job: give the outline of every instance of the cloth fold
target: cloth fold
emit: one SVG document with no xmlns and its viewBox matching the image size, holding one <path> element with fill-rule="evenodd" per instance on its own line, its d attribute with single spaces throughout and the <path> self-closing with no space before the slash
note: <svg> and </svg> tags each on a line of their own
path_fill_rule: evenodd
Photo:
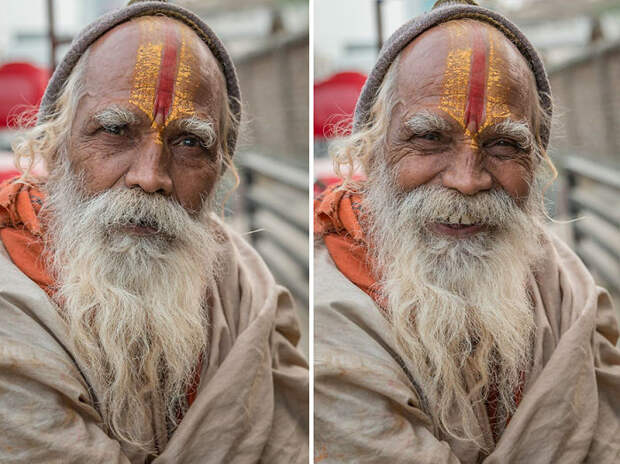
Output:
<svg viewBox="0 0 620 464">
<path fill-rule="evenodd" d="M 0 238 L 14 264 L 54 300 L 55 282 L 46 268 L 45 257 L 44 228 L 39 216 L 44 202 L 44 195 L 39 186 L 22 182 L 18 177 L 0 183 Z M 187 405 L 191 406 L 196 397 L 202 364 L 202 356 L 198 364 L 194 378 L 186 393 Z M 184 414 L 180 413 L 178 419 L 182 419 Z"/>
<path fill-rule="evenodd" d="M 88 369 L 75 354 L 66 327 L 56 313 L 57 308 L 41 289 L 11 262 L 6 252 L 0 247 L 0 306 L 3 315 L 0 330 L 0 463 L 42 462 L 72 464 L 143 464 L 148 461 L 157 464 L 253 464 L 260 462 L 275 464 L 308 464 L 308 370 L 306 361 L 296 347 L 300 335 L 297 315 L 290 294 L 276 283 L 260 257 L 244 240 L 218 221 L 218 226 L 225 239 L 222 260 L 221 278 L 208 291 L 214 296 L 209 304 L 208 349 L 204 354 L 200 380 L 194 401 L 183 419 L 166 442 L 161 442 L 162 453 L 154 459 L 142 453 L 134 453 L 108 436 L 101 427 L 102 419 L 96 407 L 104 387 L 88 378 Z"/>
<path fill-rule="evenodd" d="M 620 352 L 617 347 L 618 331 L 614 308 L 607 293 L 596 285 L 586 268 L 570 249 L 556 237 L 546 234 L 544 244 L 545 255 L 541 265 L 529 278 L 537 327 L 533 342 L 533 361 L 519 406 L 489 455 L 485 455 L 473 444 L 435 435 L 423 401 L 405 369 L 414 369 L 397 356 L 399 350 L 385 318 L 381 316 L 373 300 L 338 271 L 325 246 L 316 246 L 314 265 L 315 298 L 314 403 L 315 462 L 323 464 L 357 463 L 362 464 L 396 464 L 421 463 L 436 464 L 571 463 L 610 464 L 620 462 Z M 480 431 L 493 440 L 488 429 Z M 484 408 L 480 407 L 480 417 L 484 418 Z"/>
<path fill-rule="evenodd" d="M 373 271 L 373 263 L 369 253 L 369 245 L 363 230 L 363 215 L 362 206 L 363 196 L 359 191 L 348 189 L 340 184 L 331 186 L 315 199 L 314 231 L 317 238 L 322 238 L 331 258 L 338 269 L 345 277 L 365 293 L 371 297 L 388 321 L 387 302 L 381 291 L 381 286 Z M 492 385 L 485 403 L 490 424 L 495 425 L 497 418 L 497 390 Z M 515 391 L 514 397 L 516 406 L 520 404 L 527 375 L 522 371 L 521 378 L 521 383 Z M 496 427 L 492 426 L 495 441 L 499 438 Z M 508 416 L 506 425 L 512 417 Z"/>
</svg>

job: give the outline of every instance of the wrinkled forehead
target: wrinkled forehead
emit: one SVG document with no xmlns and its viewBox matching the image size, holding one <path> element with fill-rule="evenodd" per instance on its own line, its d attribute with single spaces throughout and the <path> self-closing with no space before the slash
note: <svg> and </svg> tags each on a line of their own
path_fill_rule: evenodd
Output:
<svg viewBox="0 0 620 464">
<path fill-rule="evenodd" d="M 446 22 L 425 32 L 405 48 L 401 54 L 398 73 L 399 97 L 407 99 L 433 98 L 437 106 L 465 126 L 470 125 L 479 130 L 485 121 L 510 116 L 510 112 L 519 112 L 519 106 L 526 115 L 535 90 L 532 86 L 532 73 L 527 63 L 516 48 L 499 30 L 483 22 L 467 19 Z"/>
<path fill-rule="evenodd" d="M 225 82 L 217 61 L 209 49 L 188 26 L 171 18 L 147 16 L 133 19 L 112 29 L 94 43 L 90 50 L 86 70 L 85 83 L 88 96 L 106 95 L 119 96 L 124 93 L 128 101 L 154 119 L 159 113 L 167 120 L 184 113 L 193 114 L 197 110 L 195 106 L 201 107 L 218 105 L 225 94 Z"/>
</svg>

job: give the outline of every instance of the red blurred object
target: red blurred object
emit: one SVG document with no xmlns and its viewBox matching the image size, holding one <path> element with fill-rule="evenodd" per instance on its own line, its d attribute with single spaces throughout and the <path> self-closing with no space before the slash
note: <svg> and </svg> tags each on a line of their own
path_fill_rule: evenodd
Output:
<svg viewBox="0 0 620 464">
<path fill-rule="evenodd" d="M 367 78 L 365 75 L 357 72 L 342 72 L 336 74 L 325 80 L 314 85 L 314 138 L 329 138 L 334 136 L 333 127 L 341 127 L 344 121 L 350 126 L 356 103 L 363 86 Z"/>
<path fill-rule="evenodd" d="M 335 174 L 331 160 L 327 158 L 327 139 L 345 135 L 350 131 L 356 104 L 366 80 L 366 75 L 355 72 L 342 72 L 314 85 L 314 144 L 315 148 L 314 173 L 314 194 L 318 195 L 330 185 L 340 181 L 339 177 Z M 341 129 L 346 128 L 346 133 L 335 133 L 334 129 Z M 360 174 L 354 174 L 353 179 L 360 179 Z"/>
<path fill-rule="evenodd" d="M 315 198 L 321 193 L 330 185 L 340 182 L 341 180 L 340 178 L 334 175 L 327 175 L 319 179 L 316 179 L 313 185 L 313 192 Z"/>
<path fill-rule="evenodd" d="M 15 62 L 11 63 L 7 63 L 0 67 L 0 128 L 6 128 L 9 124 L 14 123 L 16 118 L 25 111 L 30 112 L 39 105 L 50 77 L 49 71 L 26 62 Z"/>
<path fill-rule="evenodd" d="M 21 174 L 20 172 L 14 169 L 9 169 L 7 170 L 0 170 L 0 183 L 5 181 L 5 180 L 13 178 Z"/>
<path fill-rule="evenodd" d="M 328 186 L 341 180 L 334 172 L 331 161 L 327 157 L 327 139 L 345 135 L 350 131 L 355 106 L 367 77 L 363 74 L 356 72 L 342 72 L 333 75 L 329 78 L 314 85 L 314 137 L 315 141 L 314 184 L 314 192 L 316 196 Z M 335 133 L 335 128 L 340 130 L 346 127 L 346 133 Z M 358 179 L 360 175 L 354 174 L 353 178 Z"/>
</svg>

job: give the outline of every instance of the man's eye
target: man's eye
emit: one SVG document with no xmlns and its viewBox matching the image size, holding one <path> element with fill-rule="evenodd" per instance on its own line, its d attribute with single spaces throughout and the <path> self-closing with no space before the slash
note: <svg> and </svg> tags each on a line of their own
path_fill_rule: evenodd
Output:
<svg viewBox="0 0 620 464">
<path fill-rule="evenodd" d="M 499 150 L 506 150 L 523 151 L 523 148 L 517 141 L 509 139 L 497 139 L 484 144 L 485 148 L 492 150 L 494 149 Z"/>
<path fill-rule="evenodd" d="M 489 154 L 498 158 L 514 158 L 515 156 L 519 156 L 526 151 L 517 141 L 510 139 L 503 139 L 505 138 L 491 141 L 485 144 L 484 143 L 484 148 Z"/>
<path fill-rule="evenodd" d="M 172 143 L 174 145 L 191 148 L 195 148 L 197 147 L 202 149 L 206 149 L 208 148 L 201 138 L 194 135 L 186 134 L 176 138 Z"/>
<path fill-rule="evenodd" d="M 501 139 L 494 142 L 493 142 L 491 146 L 506 147 L 510 147 L 519 148 L 517 143 L 511 140 L 503 139 Z"/>
<path fill-rule="evenodd" d="M 420 136 L 422 139 L 432 141 L 439 141 L 440 139 L 441 138 L 439 133 L 435 132 L 430 132 Z"/>
<path fill-rule="evenodd" d="M 181 145 L 189 147 L 195 147 L 201 145 L 201 143 L 198 139 L 194 137 L 186 136 L 181 139 Z"/>
<path fill-rule="evenodd" d="M 104 125 L 106 126 L 102 126 L 102 130 L 107 133 L 109 134 L 116 135 L 126 135 L 127 129 L 127 125 Z"/>
<path fill-rule="evenodd" d="M 432 132 L 428 132 L 420 134 L 415 134 L 412 138 L 412 140 L 424 140 L 433 142 L 437 142 L 441 140 L 441 134 L 435 131 L 430 131 Z"/>
</svg>

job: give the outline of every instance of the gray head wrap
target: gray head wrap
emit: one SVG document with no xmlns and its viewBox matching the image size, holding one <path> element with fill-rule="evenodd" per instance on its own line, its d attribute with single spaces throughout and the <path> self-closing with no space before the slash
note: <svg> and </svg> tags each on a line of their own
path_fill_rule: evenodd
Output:
<svg viewBox="0 0 620 464">
<path fill-rule="evenodd" d="M 431 11 L 411 20 L 399 28 L 385 43 L 380 52 L 376 63 L 368 77 L 357 103 L 354 116 L 353 131 L 358 131 L 368 122 L 369 112 L 381 84 L 389 67 L 403 49 L 418 36 L 429 29 L 447 21 L 468 18 L 488 23 L 503 33 L 517 48 L 528 63 L 534 75 L 541 104 L 550 117 L 552 113 L 551 93 L 548 77 L 540 57 L 530 42 L 516 26 L 502 15 L 479 6 L 472 0 L 439 0 Z M 545 149 L 548 145 L 550 134 L 550 119 L 543 122 L 541 130 L 541 140 Z"/>
<path fill-rule="evenodd" d="M 226 49 L 215 34 L 199 17 L 182 7 L 167 3 L 163 0 L 133 1 L 127 6 L 104 15 L 83 29 L 72 42 L 70 49 L 56 68 L 49 82 L 41 103 L 38 115 L 38 123 L 44 122 L 49 116 L 54 114 L 56 101 L 65 83 L 82 54 L 99 38 L 111 29 L 135 17 L 162 15 L 173 18 L 189 26 L 209 48 L 221 66 L 226 84 L 230 109 L 238 122 L 241 116 L 240 90 L 236 73 L 234 66 Z M 234 153 L 237 138 L 238 126 L 231 129 L 227 142 L 230 155 Z"/>
</svg>

